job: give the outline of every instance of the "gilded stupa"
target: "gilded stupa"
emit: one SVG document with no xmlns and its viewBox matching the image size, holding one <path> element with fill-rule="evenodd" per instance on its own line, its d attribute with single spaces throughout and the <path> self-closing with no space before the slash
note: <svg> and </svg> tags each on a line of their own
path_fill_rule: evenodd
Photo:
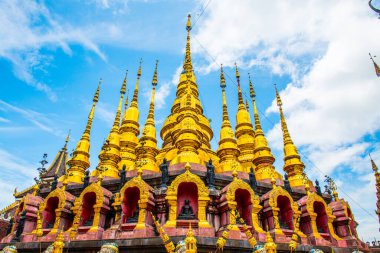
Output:
<svg viewBox="0 0 380 253">
<path fill-rule="evenodd" d="M 131 74 L 126 74 L 122 82 L 113 124 L 98 155 L 98 164 L 89 164 L 91 135 L 97 135 L 91 129 L 97 103 L 101 97 L 100 81 L 95 93 L 85 129 L 70 158 L 67 153 L 67 143 L 58 153 L 55 160 L 37 184 L 20 192 L 14 192 L 15 202 L 0 211 L 9 224 L 5 237 L 1 238 L 0 249 L 12 244 L 16 245 L 20 252 L 36 252 L 51 245 L 61 252 L 93 252 L 101 247 L 103 241 L 107 243 L 102 249 L 124 252 L 175 252 L 178 240 L 184 240 L 186 252 L 205 252 L 222 249 L 226 252 L 258 252 L 265 249 L 269 252 L 307 252 L 312 249 L 333 250 L 337 252 L 349 252 L 353 249 L 367 249 L 356 233 L 357 224 L 348 203 L 337 195 L 336 188 L 332 189 L 334 197 L 328 192 L 322 193 L 318 185 L 314 186 L 305 174 L 305 166 L 290 135 L 283 110 L 281 97 L 277 89 L 272 94 L 278 105 L 283 136 L 284 164 L 282 169 L 273 167 L 275 159 L 261 124 L 253 83 L 249 76 L 249 93 L 252 105 L 244 101 L 239 69 L 235 66 L 237 93 L 227 97 L 226 90 L 227 83 L 221 65 L 219 84 L 223 103 L 214 105 L 220 109 L 221 124 L 217 150 L 212 150 L 210 142 L 215 136 L 210 121 L 205 117 L 191 56 L 191 18 L 189 14 L 186 26 L 187 37 L 185 55 L 175 97 L 170 112 L 157 136 L 155 121 L 155 95 L 159 80 L 159 62 L 150 68 L 153 72 L 151 96 L 147 117 L 140 126 L 139 91 L 142 72 L 142 60 L 139 65 L 132 100 L 124 99 Z M 239 103 L 237 108 L 228 108 L 228 101 L 235 97 Z M 230 117 L 236 117 L 236 127 L 231 124 Z M 162 147 L 158 146 L 158 137 L 162 139 Z"/>
</svg>

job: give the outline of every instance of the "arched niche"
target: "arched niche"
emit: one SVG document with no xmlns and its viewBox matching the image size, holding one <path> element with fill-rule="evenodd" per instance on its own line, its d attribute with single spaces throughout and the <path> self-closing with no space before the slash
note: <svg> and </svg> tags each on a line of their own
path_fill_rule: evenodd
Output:
<svg viewBox="0 0 380 253">
<path fill-rule="evenodd" d="M 74 207 L 72 209 L 75 215 L 72 227 L 70 231 L 70 237 L 73 238 L 100 239 L 102 235 L 103 230 L 105 223 L 106 214 L 110 209 L 109 204 L 112 193 L 105 188 L 101 187 L 99 183 L 93 183 L 87 187 L 83 190 L 81 194 L 75 201 Z M 85 236 L 81 235 L 85 234 Z"/>
<path fill-rule="evenodd" d="M 39 211 L 41 220 L 42 227 L 44 234 L 48 233 L 53 234 L 57 233 L 58 229 L 66 230 L 71 227 L 73 218 L 71 208 L 72 208 L 75 197 L 61 188 L 56 188 L 54 191 L 50 192 L 41 205 L 40 204 Z"/>
<path fill-rule="evenodd" d="M 167 190 L 166 197 L 169 207 L 169 216 L 168 220 L 165 225 L 165 227 L 176 227 L 177 223 L 177 216 L 179 212 L 177 209 L 177 200 L 182 198 L 179 195 L 179 186 L 183 183 L 191 183 L 195 185 L 197 189 L 198 198 L 197 201 L 197 209 L 198 227 L 209 228 L 211 227 L 206 218 L 206 209 L 209 199 L 209 191 L 208 189 L 200 177 L 194 174 L 190 170 L 190 166 L 188 163 L 186 166 L 186 171 L 182 174 L 177 176 L 170 185 Z"/>
<path fill-rule="evenodd" d="M 259 197 L 255 194 L 250 185 L 242 180 L 235 177 L 232 182 L 228 185 L 222 190 L 222 194 L 221 201 L 223 202 L 224 198 L 227 202 L 228 208 L 225 212 L 230 212 L 227 210 L 238 210 L 240 215 L 242 215 L 244 220 L 247 224 L 252 225 L 256 232 L 264 233 L 264 230 L 260 227 L 259 223 L 258 214 L 262 208 Z M 233 227 L 233 229 L 236 229 L 236 219 L 233 215 L 227 214 L 227 224 L 231 224 Z M 241 204 L 247 204 L 249 205 L 246 209 L 242 208 Z"/>
<path fill-rule="evenodd" d="M 136 176 L 124 184 L 124 185 L 121 189 L 119 194 L 116 194 L 114 206 L 116 212 L 115 223 L 125 224 L 135 213 L 138 209 L 138 215 L 137 224 L 132 226 L 127 226 L 121 225 L 126 229 L 132 229 L 143 230 L 148 226 L 152 225 L 152 220 L 150 215 L 148 215 L 154 208 L 154 201 L 153 190 L 140 176 Z"/>
<path fill-rule="evenodd" d="M 189 205 L 190 205 L 195 215 L 195 217 L 197 217 L 198 211 L 198 191 L 197 186 L 195 183 L 191 182 L 181 182 L 178 187 L 177 208 L 177 212 L 176 216 L 178 217 L 182 210 L 181 209 L 185 204 L 186 201 L 189 201 Z"/>
<path fill-rule="evenodd" d="M 323 198 L 314 192 L 311 192 L 306 196 L 302 198 L 298 201 L 300 203 L 302 211 L 301 227 L 303 232 L 308 235 L 315 239 L 314 245 L 315 244 L 319 245 L 320 241 L 319 239 L 323 239 L 331 242 L 343 240 L 338 236 L 336 235 L 332 224 L 336 217 L 332 214 L 332 210 L 330 206 L 328 206 Z"/>
<path fill-rule="evenodd" d="M 138 187 L 130 187 L 125 190 L 122 203 L 122 214 L 123 212 L 122 218 L 122 222 L 124 223 L 128 222 L 128 220 L 134 216 L 135 212 L 139 209 L 138 204 L 139 199 L 140 201 L 140 191 Z"/>
<path fill-rule="evenodd" d="M 300 231 L 299 226 L 296 222 L 299 217 L 301 213 L 298 209 L 298 205 L 293 199 L 289 192 L 280 186 L 275 186 L 272 190 L 262 196 L 265 212 L 262 216 L 265 227 L 269 227 L 269 230 L 275 230 L 276 235 L 283 236 L 291 237 L 294 231 L 301 237 L 303 238 L 307 237 Z"/>
</svg>

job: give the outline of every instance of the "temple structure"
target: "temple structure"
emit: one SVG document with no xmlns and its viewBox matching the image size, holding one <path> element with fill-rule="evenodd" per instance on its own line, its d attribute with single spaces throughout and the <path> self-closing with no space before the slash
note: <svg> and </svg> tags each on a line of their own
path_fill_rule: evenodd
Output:
<svg viewBox="0 0 380 253">
<path fill-rule="evenodd" d="M 89 160 L 91 137 L 92 122 L 101 93 L 100 83 L 97 87 L 84 132 L 69 159 L 67 152 L 67 141 L 41 179 L 39 183 L 21 192 L 15 192 L 15 202 L 1 211 L 9 224 L 5 237 L 1 238 L 0 250 L 10 244 L 15 244 L 20 252 L 37 252 L 40 248 L 45 249 L 55 241 L 57 247 L 66 252 L 94 252 L 99 249 L 103 241 L 117 245 L 121 252 L 174 252 L 174 244 L 186 237 L 187 252 L 209 252 L 221 247 L 226 252 L 248 252 L 261 245 L 269 252 L 307 251 L 318 248 L 326 252 L 351 252 L 355 249 L 367 250 L 366 246 L 359 238 L 356 231 L 357 225 L 349 204 L 339 197 L 333 182 L 329 185 L 330 192 L 321 193 L 318 182 L 314 185 L 305 174 L 305 167 L 290 134 L 283 111 L 281 98 L 277 88 L 272 93 L 278 104 L 283 135 L 284 163 L 282 169 L 273 167 L 275 159 L 261 126 L 253 83 L 249 77 L 251 106 L 243 100 L 239 69 L 236 65 L 237 95 L 238 109 L 227 108 L 226 84 L 222 66 L 220 72 L 220 83 L 222 102 L 219 106 L 222 119 L 217 151 L 212 150 L 210 142 L 214 135 L 210 122 L 204 115 L 191 56 L 191 21 L 189 15 L 186 27 L 187 35 L 186 50 L 175 98 L 168 116 L 159 132 L 163 143 L 161 148 L 157 144 L 157 131 L 154 120 L 155 91 L 159 83 L 157 61 L 152 79 L 152 89 L 148 117 L 140 126 L 139 83 L 143 72 L 141 62 L 137 75 L 132 101 L 123 108 L 127 84 L 127 74 L 121 85 L 119 101 L 113 124 L 99 154 L 99 164 L 91 165 Z M 230 119 L 236 116 L 236 127 L 232 126 Z"/>
</svg>

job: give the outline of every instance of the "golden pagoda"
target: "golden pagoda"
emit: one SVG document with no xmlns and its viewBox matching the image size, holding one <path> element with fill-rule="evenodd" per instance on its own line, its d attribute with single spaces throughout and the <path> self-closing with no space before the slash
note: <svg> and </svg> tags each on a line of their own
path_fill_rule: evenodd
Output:
<svg viewBox="0 0 380 253">
<path fill-rule="evenodd" d="M 176 93 L 176 98 L 171 108 L 171 113 L 165 121 L 161 130 L 160 135 L 163 141 L 163 146 L 157 157 L 157 162 L 161 163 L 164 158 L 172 163 L 171 165 L 189 162 L 191 163 L 204 164 L 211 159 L 216 165 L 219 159 L 211 148 L 210 141 L 213 137 L 213 132 L 211 128 L 209 120 L 203 115 L 203 108 L 198 96 L 199 96 L 198 86 L 196 80 L 193 69 L 191 57 L 190 36 L 191 27 L 190 14 L 186 26 L 187 34 L 186 51 L 183 66 L 183 70 L 180 75 L 179 82 Z"/>
<path fill-rule="evenodd" d="M 226 97 L 225 89 L 226 85 L 222 66 L 221 65 L 220 76 L 220 86 L 222 90 L 222 96 L 223 106 L 222 104 L 223 112 L 223 117 L 222 126 L 220 132 L 220 136 L 219 147 L 217 151 L 217 155 L 220 159 L 219 167 L 217 167 L 217 172 L 237 171 L 244 171 L 239 162 L 238 159 L 240 152 L 238 148 L 236 139 L 234 137 L 234 132 L 231 126 L 229 118 Z"/>
<path fill-rule="evenodd" d="M 301 160 L 300 156 L 298 153 L 297 147 L 294 144 L 290 136 L 287 125 L 282 108 L 282 102 L 276 84 L 275 87 L 277 104 L 279 108 L 281 124 L 283 134 L 284 152 L 284 165 L 283 169 L 288 175 L 290 186 L 292 187 L 305 186 L 303 181 L 304 177 L 304 170 L 305 166 Z"/>
<path fill-rule="evenodd" d="M 90 152 L 90 136 L 92 124 L 93 119 L 96 105 L 99 99 L 100 85 L 103 80 L 100 80 L 95 94 L 93 100 L 92 108 L 89 114 L 85 130 L 79 142 L 78 142 L 71 158 L 68 162 L 69 168 L 67 172 L 69 182 L 78 183 L 82 184 L 84 176 L 86 170 L 90 167 L 90 163 L 89 159 L 90 155 L 89 150 Z"/>
<path fill-rule="evenodd" d="M 305 167 L 290 136 L 282 108 L 282 102 L 276 86 L 276 98 L 279 109 L 284 145 L 284 169 L 290 181 L 282 178 L 273 165 L 275 160 L 261 125 L 254 88 L 250 76 L 249 83 L 254 125 L 251 120 L 248 103 L 244 103 L 239 70 L 235 64 L 235 72 L 237 83 L 237 98 L 236 127 L 231 125 L 227 102 L 225 74 L 222 65 L 220 71 L 221 105 L 221 129 L 216 152 L 211 149 L 210 141 L 213 137 L 210 121 L 205 117 L 191 58 L 190 35 L 192 27 L 189 14 L 186 26 L 187 35 L 185 56 L 173 104 L 159 134 L 163 142 L 161 147 L 157 146 L 155 115 L 155 99 L 158 82 L 158 60 L 154 66 L 151 95 L 146 121 L 140 130 L 138 100 L 140 80 L 142 73 L 142 60 L 138 67 L 137 78 L 131 103 L 126 99 L 122 116 L 123 100 L 126 92 L 127 74 L 122 82 L 115 119 L 99 154 L 99 163 L 90 170 L 90 134 L 96 105 L 99 99 L 100 83 L 96 91 L 85 129 L 65 170 L 67 142 L 48 171 L 45 182 L 36 184 L 20 192 L 15 191 L 15 202 L 0 211 L 0 215 L 10 217 L 12 222 L 5 236 L 0 239 L 0 248 L 16 242 L 29 252 L 41 251 L 42 242 L 54 243 L 55 252 L 62 252 L 63 247 L 73 247 L 76 252 L 91 253 L 105 241 L 111 245 L 108 249 L 115 251 L 158 252 L 175 252 L 176 248 L 169 237 L 173 236 L 182 241 L 179 246 L 185 245 L 187 253 L 206 252 L 213 246 L 218 250 L 242 252 L 259 252 L 263 250 L 274 253 L 288 248 L 306 253 L 306 249 L 321 247 L 349 251 L 367 248 L 357 235 L 356 229 L 357 223 L 347 202 L 338 196 L 337 188 L 330 182 L 333 196 L 316 192 L 304 171 Z M 380 176 L 376 164 L 371 160 L 376 177 L 379 198 Z M 211 240 L 217 245 L 210 245 Z"/>
<path fill-rule="evenodd" d="M 135 150 L 138 144 L 138 136 L 140 132 L 139 125 L 139 117 L 138 100 L 139 88 L 140 80 L 142 72 L 142 61 L 141 59 L 137 74 L 137 78 L 132 100 L 130 106 L 126 110 L 123 116 L 122 123 L 120 129 L 120 152 L 121 160 L 119 164 L 119 170 L 125 165 L 127 170 L 131 170 L 136 160 L 136 155 Z"/>
<path fill-rule="evenodd" d="M 238 110 L 236 114 L 236 130 L 235 134 L 237 141 L 237 145 L 240 151 L 239 157 L 238 158 L 243 167 L 243 172 L 249 172 L 252 166 L 252 162 L 254 157 L 255 139 L 255 135 L 248 110 L 245 105 L 243 100 L 241 87 L 240 84 L 240 76 L 236 62 L 235 64 L 235 70 L 237 83 L 238 93 Z"/>
<path fill-rule="evenodd" d="M 155 158 L 158 153 L 155 124 L 154 119 L 154 102 L 156 87 L 158 83 L 157 70 L 158 64 L 157 60 L 154 72 L 152 83 L 152 91 L 150 103 L 149 110 L 146 122 L 142 132 L 142 135 L 139 140 L 139 144 L 136 149 L 137 159 L 136 166 L 141 168 L 143 170 L 147 170 L 153 172 L 158 172 L 159 170 L 158 166 L 156 162 L 156 158 Z"/>
<path fill-rule="evenodd" d="M 126 93 L 127 77 L 127 71 L 120 91 L 120 96 L 116 114 L 113 125 L 107 138 L 103 146 L 99 155 L 99 163 L 95 171 L 93 171 L 92 176 L 98 176 L 101 172 L 105 176 L 115 178 L 119 178 L 119 167 L 118 165 L 121 160 L 120 151 L 120 135 L 119 131 L 120 125 L 120 120 L 122 107 L 124 95 Z"/>
<path fill-rule="evenodd" d="M 270 148 L 269 148 L 267 140 L 262 129 L 258 112 L 256 102 L 256 95 L 251 79 L 250 74 L 249 76 L 250 96 L 252 101 L 253 107 L 255 127 L 254 150 L 254 156 L 252 160 L 254 165 L 256 180 L 270 179 L 274 176 L 276 178 L 282 178 L 275 170 L 273 164 L 275 160 Z"/>
</svg>

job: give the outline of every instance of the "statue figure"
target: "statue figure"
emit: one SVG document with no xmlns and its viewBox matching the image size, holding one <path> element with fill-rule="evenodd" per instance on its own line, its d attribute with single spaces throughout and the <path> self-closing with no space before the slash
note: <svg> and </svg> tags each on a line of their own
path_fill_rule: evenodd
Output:
<svg viewBox="0 0 380 253">
<path fill-rule="evenodd" d="M 26 215 L 26 210 L 24 210 L 21 215 L 17 228 L 15 236 L 12 240 L 12 242 L 18 242 L 20 241 L 20 237 L 23 232 L 25 223 Z"/>
<path fill-rule="evenodd" d="M 164 157 L 163 163 L 159 166 L 162 173 L 161 180 L 161 187 L 163 188 L 167 188 L 167 184 L 169 181 L 169 175 L 168 171 L 169 163 Z"/>
<path fill-rule="evenodd" d="M 94 214 L 93 214 L 84 222 L 83 226 L 92 226 L 94 218 Z"/>
<path fill-rule="evenodd" d="M 6 236 L 7 235 L 11 233 L 14 222 L 14 218 L 12 217 L 10 220 L 10 222 L 7 228 Z"/>
<path fill-rule="evenodd" d="M 284 184 L 285 190 L 286 190 L 290 193 L 292 193 L 292 191 L 289 180 L 288 179 L 288 175 L 286 174 L 284 174 Z"/>
<path fill-rule="evenodd" d="M 195 215 L 191 206 L 190 205 L 190 200 L 186 199 L 183 207 L 182 208 L 181 212 L 178 216 L 178 220 L 190 220 L 195 219 Z"/>
<path fill-rule="evenodd" d="M 98 253 L 117 253 L 119 252 L 118 247 L 119 246 L 115 243 L 107 243 L 103 244 L 103 245 Z"/>
<path fill-rule="evenodd" d="M 127 219 L 126 223 L 136 223 L 138 222 L 139 212 L 139 206 L 137 205 L 135 210 L 132 216 L 131 217 Z"/>
<path fill-rule="evenodd" d="M 54 175 L 54 178 L 51 184 L 51 191 L 54 191 L 57 187 L 58 180 L 58 176 L 56 175 Z"/>
<path fill-rule="evenodd" d="M 86 170 L 84 179 L 83 180 L 83 188 L 85 188 L 89 185 L 90 177 L 89 175 L 90 171 L 88 170 Z"/>
<path fill-rule="evenodd" d="M 12 246 L 7 246 L 4 248 L 2 249 L 4 250 L 0 251 L 0 253 L 16 253 L 18 252 L 17 249 L 15 245 L 10 245 Z"/>
<path fill-rule="evenodd" d="M 249 183 L 252 189 L 255 190 L 256 190 L 257 186 L 257 182 L 254 172 L 253 168 L 251 166 L 249 174 Z"/>
<path fill-rule="evenodd" d="M 206 177 L 206 182 L 209 189 L 215 189 L 215 168 L 212 163 L 212 162 L 211 158 L 208 163 L 206 163 L 207 172 Z"/>
<path fill-rule="evenodd" d="M 320 187 L 319 182 L 320 181 L 316 180 L 315 181 L 316 186 L 315 186 L 317 194 L 320 196 L 322 196 L 321 188 Z"/>
<path fill-rule="evenodd" d="M 119 191 L 121 190 L 121 189 L 124 185 L 126 181 L 126 165 L 124 164 L 121 171 L 119 173 L 120 180 Z"/>
<path fill-rule="evenodd" d="M 54 251 L 54 246 L 53 245 L 51 245 L 49 246 L 48 247 L 45 251 L 42 252 L 45 253 L 53 253 Z"/>
</svg>

